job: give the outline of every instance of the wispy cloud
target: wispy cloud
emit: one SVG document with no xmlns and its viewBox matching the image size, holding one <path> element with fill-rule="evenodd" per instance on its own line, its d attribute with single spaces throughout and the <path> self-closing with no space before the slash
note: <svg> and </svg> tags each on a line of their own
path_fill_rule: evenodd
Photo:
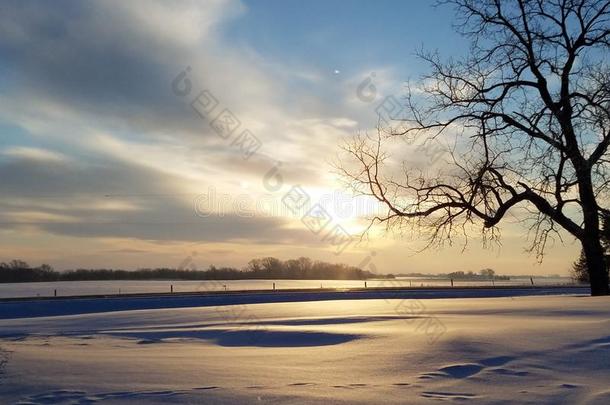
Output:
<svg viewBox="0 0 610 405">
<path fill-rule="evenodd" d="M 277 254 L 288 244 L 301 254 L 333 259 L 325 245 L 287 217 L 244 217 L 229 211 L 225 217 L 198 218 L 192 200 L 211 186 L 233 195 L 247 192 L 252 199 L 266 198 L 261 178 L 279 161 L 286 184 L 301 184 L 317 195 L 339 188 L 328 163 L 334 160 L 338 141 L 375 125 L 375 108 L 357 98 L 357 84 L 373 72 L 378 98 L 399 91 L 407 68 L 370 61 L 362 65 L 336 66 L 331 60 L 304 62 L 259 50 L 228 35 L 250 11 L 238 0 L 181 1 L 12 1 L 0 5 L 0 70 L 6 79 L 0 85 L 0 123 L 8 127 L 0 142 L 0 222 L 4 223 L 0 239 L 8 247 L 0 252 L 1 256 L 19 252 L 36 257 L 59 257 L 40 247 L 40 255 L 33 254 L 32 243 L 51 246 L 54 253 L 67 246 L 80 246 L 71 256 L 97 263 L 110 249 L 134 256 L 140 251 L 158 251 L 147 258 L 180 257 L 195 244 L 203 251 L 226 260 L 227 252 L 234 252 L 237 261 L 259 253 Z M 241 159 L 190 106 L 172 94 L 170 82 L 185 66 L 191 66 L 191 80 L 201 89 L 207 88 L 264 143 L 259 153 L 248 160 Z M 307 33 L 319 46 L 325 45 L 322 33 Z M 359 254 L 349 260 L 361 261 Z"/>
</svg>

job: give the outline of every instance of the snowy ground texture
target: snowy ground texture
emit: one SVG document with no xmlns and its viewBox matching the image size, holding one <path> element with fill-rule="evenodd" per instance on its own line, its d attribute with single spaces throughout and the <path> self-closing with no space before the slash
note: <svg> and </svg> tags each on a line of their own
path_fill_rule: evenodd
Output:
<svg viewBox="0 0 610 405">
<path fill-rule="evenodd" d="M 493 298 L 340 300 L 313 302 L 296 302 L 122 311 L 103 313 L 0 320 L 0 403 L 37 404 L 161 404 L 169 403 L 200 404 L 419 404 L 452 403 L 516 404 L 610 404 L 610 299 L 605 297 L 565 296 L 530 296 Z"/>
</svg>

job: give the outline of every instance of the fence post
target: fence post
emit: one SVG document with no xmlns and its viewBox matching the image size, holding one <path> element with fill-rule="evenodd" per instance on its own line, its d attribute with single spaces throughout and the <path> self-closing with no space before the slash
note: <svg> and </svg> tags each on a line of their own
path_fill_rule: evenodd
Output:
<svg viewBox="0 0 610 405">
<path fill-rule="evenodd" d="M 174 284 L 170 285 L 170 293 L 173 293 L 173 285 Z"/>
<path fill-rule="evenodd" d="M 454 287 L 454 281 L 451 277 L 450 281 L 451 283 L 451 287 Z"/>
</svg>

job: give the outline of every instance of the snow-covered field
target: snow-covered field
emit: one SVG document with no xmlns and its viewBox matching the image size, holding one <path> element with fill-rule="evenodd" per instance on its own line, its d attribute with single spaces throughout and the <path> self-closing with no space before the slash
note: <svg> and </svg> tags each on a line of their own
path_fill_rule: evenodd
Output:
<svg viewBox="0 0 610 405">
<path fill-rule="evenodd" d="M 335 288 L 341 289 L 350 288 L 364 288 L 364 280 L 257 280 L 147 280 L 139 281 L 131 280 L 36 282 L 18 283 L 0 283 L 0 298 L 33 297 L 72 296 L 114 294 L 154 293 L 168 293 L 172 287 L 175 293 L 187 292 L 240 291 L 270 290 L 275 285 L 277 290 L 294 289 L 306 289 Z M 394 279 L 375 279 L 367 280 L 368 288 L 381 287 L 447 287 L 451 285 L 451 280 L 442 278 L 401 277 Z M 513 277 L 509 280 L 481 280 L 477 281 L 455 280 L 454 287 L 482 286 L 531 286 L 530 277 Z M 543 277 L 533 279 L 536 286 L 562 285 L 575 285 L 574 281 L 568 277 Z"/>
<path fill-rule="evenodd" d="M 0 403 L 32 404 L 117 404 L 121 403 L 288 404 L 415 404 L 454 403 L 609 404 L 610 396 L 610 298 L 578 296 L 531 296 L 494 298 L 340 300 L 312 302 L 295 302 L 145 310 L 0 320 Z"/>
</svg>

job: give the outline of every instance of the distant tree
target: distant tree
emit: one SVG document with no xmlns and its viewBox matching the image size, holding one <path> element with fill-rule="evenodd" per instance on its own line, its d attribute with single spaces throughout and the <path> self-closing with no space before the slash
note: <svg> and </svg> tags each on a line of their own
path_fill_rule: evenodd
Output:
<svg viewBox="0 0 610 405">
<path fill-rule="evenodd" d="M 581 250 L 580 254 L 578 259 L 573 263 L 571 271 L 573 279 L 580 282 L 589 282 L 589 275 L 587 269 L 587 265 L 586 258 L 583 251 Z"/>
<path fill-rule="evenodd" d="M 495 274 L 495 272 L 493 269 L 487 268 L 488 269 L 483 269 L 480 271 L 480 275 L 484 277 L 491 278 L 493 278 Z"/>
<path fill-rule="evenodd" d="M 261 259 L 253 259 L 248 262 L 248 263 L 246 267 L 246 271 L 255 274 L 262 272 L 263 267 L 262 264 Z"/>
<path fill-rule="evenodd" d="M 589 282 L 589 275 L 587 267 L 587 260 L 583 250 L 581 250 L 579 257 L 573 264 L 571 270 L 572 278 L 580 282 Z M 606 271 L 610 273 L 610 216 L 604 216 L 602 223 L 603 223 L 602 230 L 602 245 L 605 251 L 606 267 Z"/>
<path fill-rule="evenodd" d="M 12 260 L 9 264 L 9 268 L 17 270 L 22 269 L 28 269 L 30 268 L 29 264 L 24 261 L 20 260 Z"/>
<path fill-rule="evenodd" d="M 266 257 L 261 260 L 262 267 L 265 272 L 271 277 L 281 277 L 284 269 L 283 263 L 279 259 L 272 257 Z"/>
<path fill-rule="evenodd" d="M 54 272 L 53 267 L 47 264 L 42 264 L 40 267 L 41 271 L 46 272 Z"/>
<path fill-rule="evenodd" d="M 8 263 L 0 263 L 0 282 L 22 282 L 45 281 L 54 281 L 59 279 L 59 273 L 54 270 L 51 266 L 44 264 L 39 267 L 32 267 L 24 261 L 20 260 L 13 260 L 7 264 Z"/>
<path fill-rule="evenodd" d="M 301 258 L 288 260 L 285 263 L 286 270 L 290 276 L 298 277 L 302 278 L 306 278 L 311 271 L 312 263 L 311 259 L 304 257 L 299 257 Z"/>
</svg>

